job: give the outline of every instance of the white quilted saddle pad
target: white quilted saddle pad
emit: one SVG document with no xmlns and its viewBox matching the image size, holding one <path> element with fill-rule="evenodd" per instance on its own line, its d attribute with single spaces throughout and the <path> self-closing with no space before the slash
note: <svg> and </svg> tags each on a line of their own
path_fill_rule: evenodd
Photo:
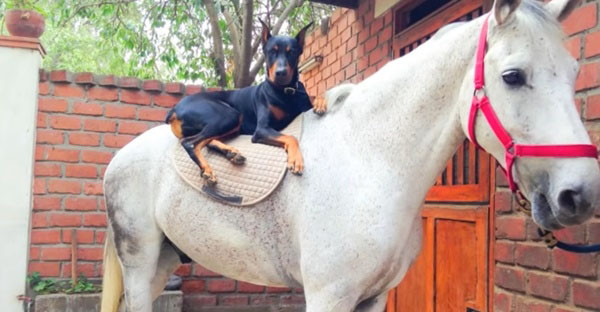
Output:
<svg viewBox="0 0 600 312">
<path fill-rule="evenodd" d="M 206 185 L 200 174 L 200 169 L 192 160 L 180 144 L 175 144 L 170 153 L 173 165 L 181 178 L 194 188 L 221 202 L 236 206 L 249 206 L 257 203 L 264 199 L 274 191 L 283 179 L 287 170 L 287 155 L 283 148 L 255 143 L 251 143 L 251 135 L 241 135 L 223 143 L 237 148 L 246 159 L 244 165 L 234 165 L 221 154 L 208 148 L 203 148 L 203 154 L 216 175 L 217 184 L 212 187 Z M 300 138 L 302 129 L 302 114 L 280 132 Z"/>
</svg>

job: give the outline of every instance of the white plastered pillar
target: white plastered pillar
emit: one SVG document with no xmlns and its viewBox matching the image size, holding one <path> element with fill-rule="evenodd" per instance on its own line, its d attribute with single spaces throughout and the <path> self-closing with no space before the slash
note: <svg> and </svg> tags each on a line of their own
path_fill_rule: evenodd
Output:
<svg viewBox="0 0 600 312">
<path fill-rule="evenodd" d="M 29 247 L 34 157 L 36 130 L 39 71 L 42 56 L 44 52 L 40 42 L 36 39 L 0 36 L 0 305 L 2 311 L 23 311 L 23 302 L 18 300 L 16 296 L 25 294 Z"/>
</svg>

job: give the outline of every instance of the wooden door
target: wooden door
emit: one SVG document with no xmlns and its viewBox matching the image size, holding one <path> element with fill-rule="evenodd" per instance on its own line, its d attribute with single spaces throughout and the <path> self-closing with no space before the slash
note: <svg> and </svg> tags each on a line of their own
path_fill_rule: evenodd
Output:
<svg viewBox="0 0 600 312">
<path fill-rule="evenodd" d="M 424 238 L 421 253 L 411 267 L 403 281 L 394 289 L 390 291 L 387 308 L 387 312 L 421 312 L 488 311 L 490 245 L 489 230 L 490 167 L 491 159 L 489 155 L 477 149 L 466 139 L 457 149 L 456 153 L 448 162 L 445 169 L 427 195 L 422 215 Z M 482 15 L 484 2 L 480 0 L 449 0 L 424 20 L 415 22 L 407 28 L 403 29 L 402 24 L 406 24 L 406 8 L 395 8 L 395 34 L 393 46 L 395 56 L 399 57 L 409 52 L 430 38 L 441 26 L 454 21 L 466 21 Z"/>
</svg>

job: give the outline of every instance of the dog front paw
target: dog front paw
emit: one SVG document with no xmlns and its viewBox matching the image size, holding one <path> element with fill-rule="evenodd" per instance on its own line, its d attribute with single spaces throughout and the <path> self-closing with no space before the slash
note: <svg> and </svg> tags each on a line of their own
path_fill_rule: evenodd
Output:
<svg viewBox="0 0 600 312">
<path fill-rule="evenodd" d="M 302 175 L 303 170 L 304 166 L 302 157 L 300 153 L 298 152 L 299 153 L 292 154 L 288 154 L 288 168 L 293 174 L 298 175 Z"/>
<path fill-rule="evenodd" d="M 316 114 L 321 116 L 325 114 L 327 110 L 327 104 L 325 100 L 326 99 L 320 98 L 318 99 L 316 99 L 313 106 L 313 110 Z"/>
</svg>

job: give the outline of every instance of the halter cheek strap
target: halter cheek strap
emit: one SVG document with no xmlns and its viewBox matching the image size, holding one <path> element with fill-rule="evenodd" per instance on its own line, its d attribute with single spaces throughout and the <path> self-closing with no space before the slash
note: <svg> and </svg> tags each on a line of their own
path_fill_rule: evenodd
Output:
<svg viewBox="0 0 600 312">
<path fill-rule="evenodd" d="M 476 139 L 475 134 L 475 123 L 478 111 L 481 111 L 496 136 L 505 148 L 505 167 L 504 171 L 508 179 L 509 186 L 512 192 L 519 193 L 519 189 L 514 179 L 512 167 L 518 157 L 543 157 L 566 158 L 575 158 L 580 157 L 597 158 L 597 147 L 591 144 L 544 145 L 527 145 L 515 143 L 503 126 L 495 113 L 485 92 L 484 73 L 484 59 L 486 47 L 489 14 L 484 21 L 479 37 L 476 56 L 474 84 L 475 88 L 469 115 L 468 128 L 469 137 L 476 147 L 481 148 Z"/>
</svg>

